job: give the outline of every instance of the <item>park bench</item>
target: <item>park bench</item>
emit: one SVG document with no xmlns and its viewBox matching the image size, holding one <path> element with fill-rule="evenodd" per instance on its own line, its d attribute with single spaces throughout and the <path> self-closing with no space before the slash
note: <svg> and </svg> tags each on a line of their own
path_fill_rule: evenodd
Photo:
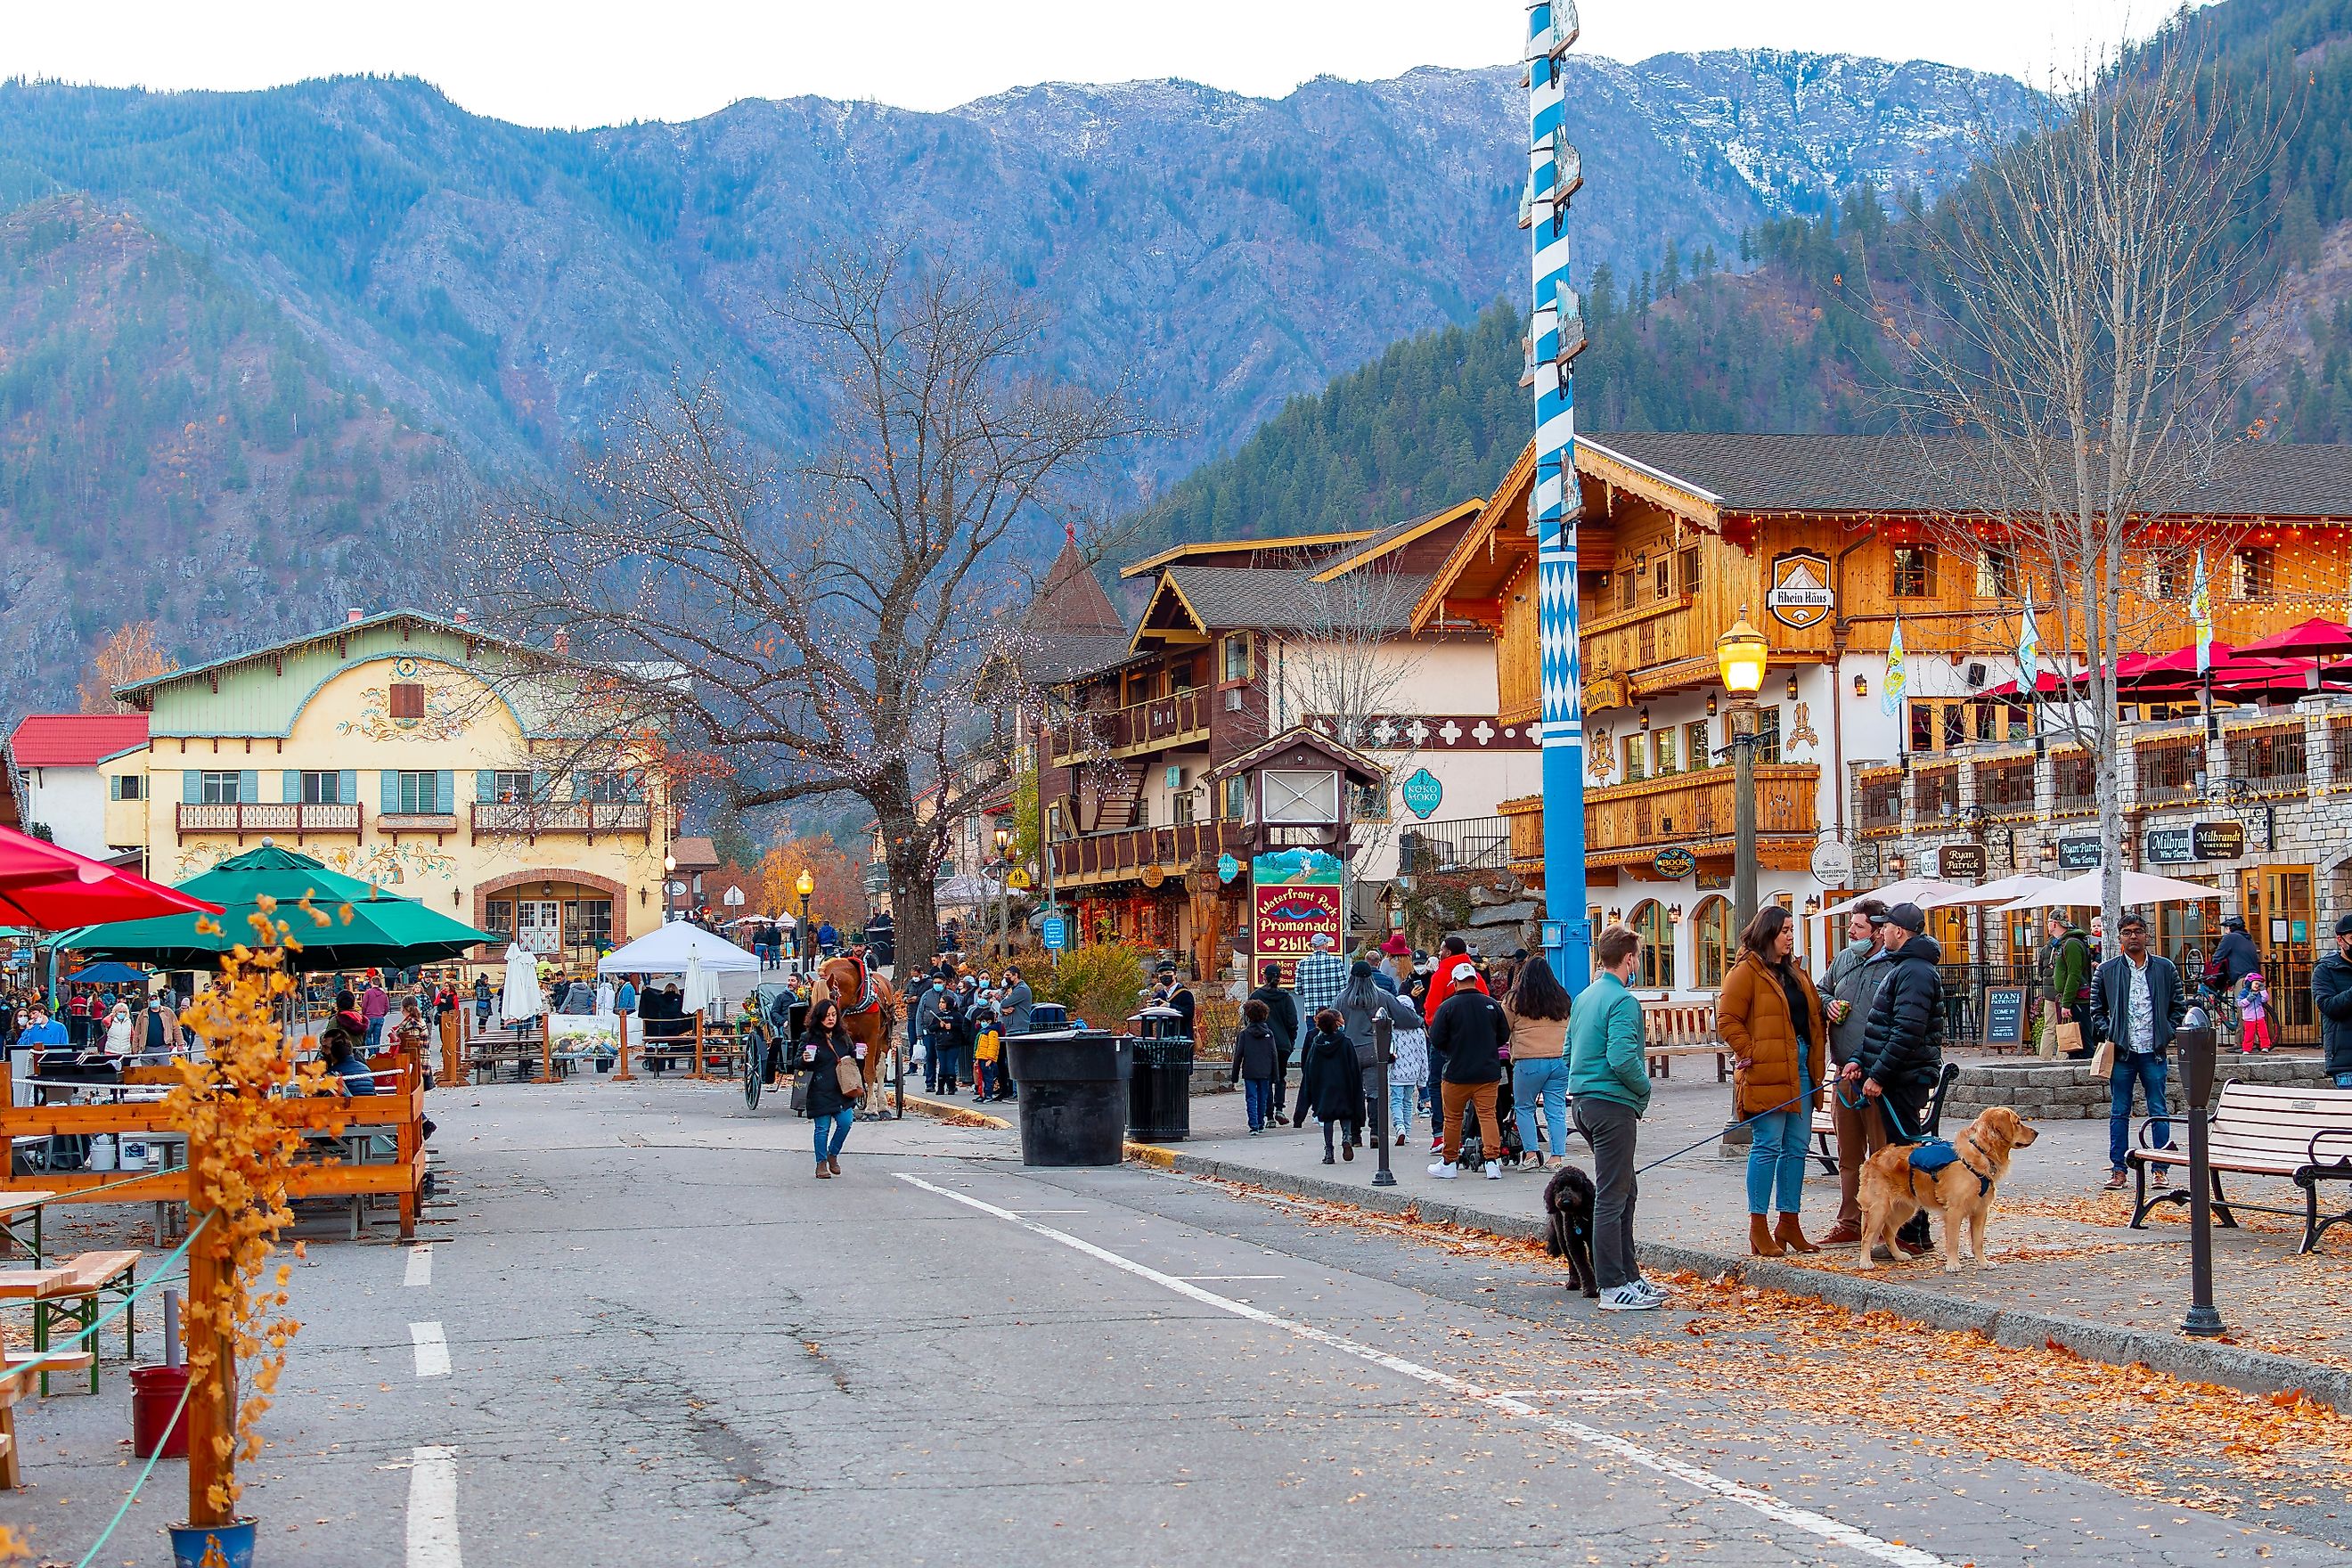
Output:
<svg viewBox="0 0 2352 1568">
<path fill-rule="evenodd" d="M 0 1368 L 0 1490 L 17 1490 L 22 1485 L 15 1419 L 15 1405 L 32 1393 L 36 1379 L 46 1380 L 47 1373 L 78 1371 L 94 1363 L 95 1357 L 89 1351 L 39 1354 L 7 1352 L 4 1368 Z"/>
<path fill-rule="evenodd" d="M 1670 1078 L 1672 1062 L 1676 1057 L 1715 1057 L 1717 1082 L 1728 1081 L 1731 1074 L 1730 1055 L 1717 1033 L 1715 1009 L 1712 1004 L 1645 1001 L 1642 1003 L 1644 1029 L 1644 1055 L 1651 1078 Z"/>
<path fill-rule="evenodd" d="M 2305 1227 L 2299 1252 L 2310 1253 L 2328 1226 L 2352 1221 L 2352 1208 L 2322 1216 L 2318 1203 L 2318 1185 L 2325 1181 L 2352 1182 L 2352 1090 L 2232 1082 L 2226 1083 L 2209 1115 L 2209 1163 L 2212 1209 L 2221 1225 L 2235 1228 L 2234 1209 L 2301 1217 Z M 2137 1178 L 2132 1227 L 2142 1228 L 2147 1214 L 2160 1203 L 2189 1203 L 2191 1194 L 2185 1184 L 2149 1194 L 2149 1171 L 2156 1170 L 2174 1180 L 2189 1161 L 2186 1147 L 2155 1148 L 2148 1142 L 2155 1118 L 2144 1119 L 2128 1158 Z M 2266 1206 L 2227 1199 L 2221 1181 L 2222 1173 L 2287 1179 L 2304 1191 L 2301 1208 Z"/>
</svg>

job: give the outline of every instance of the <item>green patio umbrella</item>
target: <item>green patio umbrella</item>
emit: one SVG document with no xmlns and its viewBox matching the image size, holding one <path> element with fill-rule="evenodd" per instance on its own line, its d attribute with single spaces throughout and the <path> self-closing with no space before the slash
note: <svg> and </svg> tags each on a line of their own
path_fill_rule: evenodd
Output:
<svg viewBox="0 0 2352 1568">
<path fill-rule="evenodd" d="M 142 962 L 157 968 L 210 969 L 235 945 L 255 939 L 250 919 L 264 896 L 277 900 L 277 915 L 301 946 L 290 967 L 305 972 L 412 965 L 456 957 L 475 946 L 506 940 L 432 910 L 417 900 L 389 894 L 365 881 L 329 869 L 316 859 L 267 843 L 184 882 L 176 889 L 224 907 L 218 934 L 198 931 L 195 914 L 178 914 L 86 927 L 59 939 L 59 947 L 94 957 Z M 295 906 L 306 894 L 332 923 L 316 927 Z M 346 924 L 338 912 L 347 903 L 353 918 Z"/>
</svg>

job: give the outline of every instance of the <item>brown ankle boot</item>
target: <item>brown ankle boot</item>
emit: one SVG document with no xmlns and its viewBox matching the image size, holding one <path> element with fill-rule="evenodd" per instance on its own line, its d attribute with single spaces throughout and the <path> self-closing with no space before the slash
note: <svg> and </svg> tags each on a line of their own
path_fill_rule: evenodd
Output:
<svg viewBox="0 0 2352 1568">
<path fill-rule="evenodd" d="M 1802 1236 L 1798 1215 L 1784 1212 L 1780 1215 L 1772 1236 L 1786 1251 L 1800 1254 L 1817 1253 L 1821 1248 Z"/>
<path fill-rule="evenodd" d="M 1768 1219 L 1763 1215 L 1750 1215 L 1750 1247 L 1752 1255 L 1767 1258 L 1777 1258 L 1783 1255 L 1784 1249 L 1772 1237 Z"/>
</svg>

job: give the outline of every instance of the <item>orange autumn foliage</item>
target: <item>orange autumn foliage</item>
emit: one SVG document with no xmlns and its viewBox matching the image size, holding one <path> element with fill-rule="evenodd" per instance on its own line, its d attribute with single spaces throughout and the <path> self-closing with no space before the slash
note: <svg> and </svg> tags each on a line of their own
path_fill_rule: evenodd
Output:
<svg viewBox="0 0 2352 1568">
<path fill-rule="evenodd" d="M 803 868 L 809 871 L 815 887 L 809 906 L 812 921 L 821 923 L 828 920 L 844 931 L 861 925 L 869 912 L 859 868 L 831 837 L 814 836 L 795 838 L 763 854 L 754 872 L 756 887 L 745 889 L 758 913 L 789 913 L 797 917 L 801 907 L 795 883 Z"/>
</svg>

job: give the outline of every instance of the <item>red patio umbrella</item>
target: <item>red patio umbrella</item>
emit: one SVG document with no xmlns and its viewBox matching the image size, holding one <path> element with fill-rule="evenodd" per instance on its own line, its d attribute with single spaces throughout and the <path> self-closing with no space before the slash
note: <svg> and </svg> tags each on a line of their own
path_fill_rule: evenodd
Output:
<svg viewBox="0 0 2352 1568">
<path fill-rule="evenodd" d="M 2242 655 L 2272 656 L 2299 656 L 2315 660 L 2352 655 L 2352 626 L 2326 617 L 2314 617 L 2235 650 Z"/>
<path fill-rule="evenodd" d="M 0 826 L 0 921 L 51 931 L 68 930 L 93 923 L 183 912 L 221 913 L 221 907 L 185 895 L 125 869 L 114 867 L 17 831 Z"/>
</svg>

